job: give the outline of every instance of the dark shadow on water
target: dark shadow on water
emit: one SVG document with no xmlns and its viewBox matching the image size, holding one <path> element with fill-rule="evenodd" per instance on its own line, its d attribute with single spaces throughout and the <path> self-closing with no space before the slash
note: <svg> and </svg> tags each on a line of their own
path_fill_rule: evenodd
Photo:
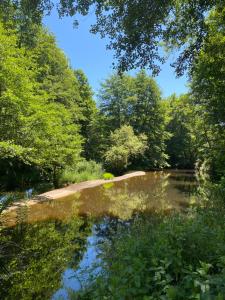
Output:
<svg viewBox="0 0 225 300">
<path fill-rule="evenodd" d="M 196 190 L 197 192 L 197 186 L 198 188 L 197 184 L 178 184 L 173 186 L 182 193 L 188 194 L 190 196 L 194 194 L 195 194 Z"/>
</svg>

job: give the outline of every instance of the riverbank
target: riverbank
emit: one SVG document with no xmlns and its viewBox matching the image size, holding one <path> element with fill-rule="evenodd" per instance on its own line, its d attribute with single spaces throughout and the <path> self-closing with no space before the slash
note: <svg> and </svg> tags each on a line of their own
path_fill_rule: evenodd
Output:
<svg viewBox="0 0 225 300">
<path fill-rule="evenodd" d="M 121 181 L 130 178 L 140 176 L 144 176 L 146 173 L 143 171 L 137 171 L 131 173 L 116 177 L 110 180 L 106 180 L 102 179 L 92 180 L 74 184 L 72 184 L 66 187 L 49 191 L 34 197 L 33 199 L 18 201 L 14 203 L 13 204 L 2 211 L 1 216 L 2 216 L 10 212 L 17 210 L 18 208 L 29 207 L 45 201 L 54 200 L 67 197 L 72 195 L 85 189 L 96 187 L 102 185 L 106 183 L 111 183 Z"/>
</svg>

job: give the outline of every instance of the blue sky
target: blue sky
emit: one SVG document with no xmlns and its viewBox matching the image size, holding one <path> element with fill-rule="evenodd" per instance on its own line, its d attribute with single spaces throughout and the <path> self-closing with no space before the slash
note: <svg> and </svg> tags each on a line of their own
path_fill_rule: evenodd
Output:
<svg viewBox="0 0 225 300">
<path fill-rule="evenodd" d="M 107 39 L 101 39 L 98 35 L 94 35 L 89 32 L 90 25 L 95 22 L 95 17 L 93 13 L 85 17 L 81 17 L 78 29 L 73 29 L 73 18 L 69 17 L 59 19 L 57 14 L 54 10 L 50 16 L 45 17 L 44 22 L 45 26 L 56 36 L 57 44 L 64 52 L 69 59 L 72 67 L 76 69 L 82 69 L 85 73 L 94 92 L 96 93 L 100 86 L 100 82 L 102 81 L 113 72 L 112 64 L 113 60 L 113 51 L 106 50 Z M 187 78 L 184 77 L 177 79 L 172 68 L 170 66 L 171 59 L 169 59 L 167 63 L 162 66 L 162 70 L 156 79 L 165 98 L 173 93 L 180 94 L 187 91 Z"/>
</svg>

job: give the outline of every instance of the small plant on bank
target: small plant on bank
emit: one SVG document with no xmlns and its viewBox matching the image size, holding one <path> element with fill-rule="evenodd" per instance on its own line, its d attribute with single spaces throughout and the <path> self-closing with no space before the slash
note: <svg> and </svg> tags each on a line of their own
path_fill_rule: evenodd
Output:
<svg viewBox="0 0 225 300">
<path fill-rule="evenodd" d="M 106 180 L 110 180 L 114 178 L 114 175 L 110 173 L 104 173 L 103 175 L 103 179 Z"/>
</svg>

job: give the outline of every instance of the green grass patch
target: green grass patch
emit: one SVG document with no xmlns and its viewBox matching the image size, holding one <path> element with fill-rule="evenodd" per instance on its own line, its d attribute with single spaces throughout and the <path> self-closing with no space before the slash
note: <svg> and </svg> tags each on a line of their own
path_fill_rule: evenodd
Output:
<svg viewBox="0 0 225 300">
<path fill-rule="evenodd" d="M 59 183 L 60 181 L 60 185 L 68 184 L 72 183 L 76 183 L 84 181 L 97 179 L 102 178 L 103 170 L 102 165 L 97 163 L 93 161 L 80 161 L 74 166 L 66 168 L 60 176 Z"/>
</svg>

